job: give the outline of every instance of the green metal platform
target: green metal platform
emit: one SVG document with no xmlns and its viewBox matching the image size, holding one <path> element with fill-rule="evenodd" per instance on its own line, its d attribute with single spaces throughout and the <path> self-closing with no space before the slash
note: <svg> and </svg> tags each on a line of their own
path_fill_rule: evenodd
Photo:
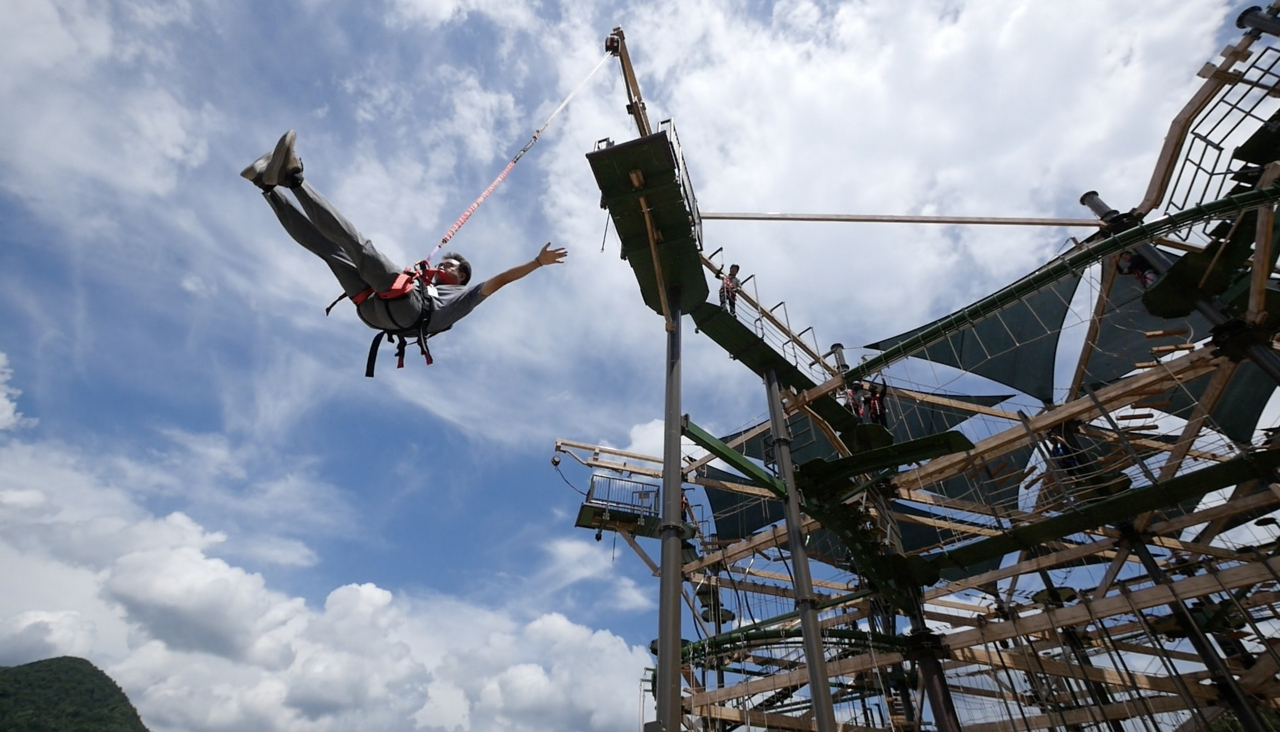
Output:
<svg viewBox="0 0 1280 732">
<path fill-rule="evenodd" d="M 691 315 L 699 331 L 707 336 L 723 348 L 736 360 L 763 377 L 768 370 L 773 370 L 780 384 L 800 392 L 814 388 L 817 384 L 745 324 L 713 303 L 705 302 L 692 310 Z M 852 430 L 858 423 L 856 417 L 830 395 L 814 400 L 809 406 L 837 432 Z M 858 449 L 850 444 L 851 449 Z"/>
<path fill-rule="evenodd" d="M 584 503 L 580 508 L 574 527 L 590 529 L 601 529 L 615 531 L 621 528 L 636 536 L 651 538 L 658 538 L 661 521 L 659 516 L 642 512 L 592 504 Z"/>
<path fill-rule="evenodd" d="M 649 136 L 600 148 L 588 154 L 587 158 L 602 194 L 602 206 L 608 210 L 622 244 L 621 253 L 634 270 L 645 304 L 659 314 L 663 313 L 659 282 L 650 245 L 650 222 L 653 230 L 662 284 L 669 288 L 677 285 L 680 289 L 679 301 L 670 303 L 673 317 L 689 312 L 706 301 L 710 292 L 700 258 L 701 238 L 696 203 L 687 175 L 683 168 L 673 129 L 664 129 Z"/>
</svg>

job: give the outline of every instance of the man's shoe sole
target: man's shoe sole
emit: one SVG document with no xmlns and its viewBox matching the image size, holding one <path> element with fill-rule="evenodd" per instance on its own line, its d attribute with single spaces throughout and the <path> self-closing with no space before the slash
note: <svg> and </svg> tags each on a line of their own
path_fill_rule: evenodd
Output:
<svg viewBox="0 0 1280 732">
<path fill-rule="evenodd" d="M 279 185 L 282 178 L 288 175 L 286 168 L 290 159 L 294 157 L 293 150 L 296 134 L 295 130 L 290 130 L 281 137 L 274 150 L 263 174 L 263 184 L 270 186 Z"/>
</svg>

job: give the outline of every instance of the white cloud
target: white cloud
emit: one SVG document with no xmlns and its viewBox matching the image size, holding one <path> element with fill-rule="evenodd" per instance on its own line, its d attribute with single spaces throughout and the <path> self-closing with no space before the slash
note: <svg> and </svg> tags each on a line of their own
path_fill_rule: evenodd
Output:
<svg viewBox="0 0 1280 732">
<path fill-rule="evenodd" d="M 290 649 L 276 638 L 304 611 L 304 603 L 267 590 L 263 578 L 204 555 L 200 550 L 190 547 L 165 547 L 147 551 L 130 553 L 116 559 L 103 588 L 107 598 L 123 605 L 128 619 L 151 638 L 159 639 L 175 650 L 206 653 L 236 661 L 248 661 L 271 668 L 289 664 L 292 659 Z"/>
<path fill-rule="evenodd" d="M 470 13 L 478 13 L 498 23 L 502 29 L 527 28 L 535 23 L 528 3 L 499 0 L 393 0 L 387 22 L 395 25 L 422 24 L 430 28 L 435 28 L 448 22 L 464 20 Z"/>
<path fill-rule="evenodd" d="M 76 0 L 15 0 L 0 19 L 0 142 L 0 190 L 53 220 L 76 240 L 99 243 L 95 256 L 104 254 L 101 243 L 120 231 L 120 212 L 174 191 L 182 177 L 208 159 L 207 135 L 220 124 L 213 105 L 188 101 L 185 92 L 168 82 L 177 48 L 174 25 L 188 26 L 192 20 L 189 3 L 123 3 L 118 14 L 109 4 Z M 129 250 L 137 255 L 137 241 Z"/>
<path fill-rule="evenodd" d="M 17 410 L 16 398 L 21 395 L 20 391 L 8 385 L 13 375 L 8 363 L 8 358 L 6 354 L 0 352 L 0 430 L 13 430 L 23 426 L 29 426 L 34 424 L 34 420 L 26 419 Z"/>
<path fill-rule="evenodd" d="M 424 721 L 428 729 L 499 730 L 528 730 L 563 729 L 586 730 L 629 729 L 638 721 L 638 710 L 625 699 L 637 695 L 643 670 L 653 660 L 640 648 L 628 648 L 622 640 L 605 631 L 593 631 L 556 614 L 542 616 L 511 633 L 495 633 L 486 637 L 481 645 L 447 655 L 434 674 L 431 709 L 441 708 L 440 721 Z M 460 698 L 466 699 L 469 708 L 462 714 Z"/>
<path fill-rule="evenodd" d="M 551 542 L 545 549 L 551 562 L 532 579 L 529 589 L 531 595 L 546 597 L 557 595 L 572 586 L 583 582 L 604 583 L 611 589 L 603 600 L 592 592 L 596 602 L 612 609 L 627 611 L 645 610 L 655 606 L 653 599 L 637 587 L 632 579 L 617 574 L 614 565 L 617 558 L 607 546 L 601 543 L 564 539 Z"/>
<path fill-rule="evenodd" d="M 28 662 L 33 659 L 40 659 L 66 655 L 84 655 L 92 650 L 95 631 L 93 623 L 84 619 L 79 612 L 68 610 L 59 612 L 36 611 L 26 611 L 0 621 L 0 666 L 10 666 Z"/>
<path fill-rule="evenodd" d="M 314 550 L 299 540 L 276 536 L 243 536 L 232 545 L 220 548 L 220 554 L 229 558 L 245 559 L 259 564 L 298 567 L 313 567 L 321 560 Z"/>
<path fill-rule="evenodd" d="M 110 460 L 37 442 L 11 440 L 0 448 L 0 562 L 6 566 L 0 585 L 0 666 L 66 654 L 88 657 L 122 684 L 152 730 L 335 730 L 350 729 L 621 730 L 637 718 L 635 688 L 648 656 L 613 634 L 572 623 L 560 614 L 536 611 L 579 583 L 614 588 L 603 602 L 632 611 L 649 602 L 630 581 L 615 579 L 603 549 L 580 542 L 556 542 L 548 547 L 550 562 L 510 610 L 493 609 L 442 594 L 398 595 L 370 583 L 343 585 L 329 592 L 321 609 L 271 586 L 263 575 L 209 554 L 216 550 L 227 556 L 276 555 L 280 564 L 313 565 L 317 557 L 307 546 L 277 536 L 228 534 L 209 530 L 182 512 L 157 518 L 140 503 L 158 487 L 185 483 L 186 469 L 205 474 L 205 491 L 246 478 L 234 447 L 223 441 L 180 434 L 188 460 L 158 453 L 145 465 L 117 452 Z"/>
</svg>

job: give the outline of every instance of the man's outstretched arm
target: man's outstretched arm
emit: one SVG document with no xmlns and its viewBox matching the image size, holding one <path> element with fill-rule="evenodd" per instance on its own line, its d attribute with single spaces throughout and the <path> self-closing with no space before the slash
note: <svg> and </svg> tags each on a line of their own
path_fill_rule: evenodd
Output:
<svg viewBox="0 0 1280 732">
<path fill-rule="evenodd" d="M 567 255 L 567 249 L 563 248 L 552 249 L 549 241 L 542 249 L 533 261 L 514 267 L 487 280 L 481 285 L 481 292 L 484 296 L 488 297 L 507 284 L 523 278 L 539 267 L 547 265 L 561 263 Z"/>
</svg>

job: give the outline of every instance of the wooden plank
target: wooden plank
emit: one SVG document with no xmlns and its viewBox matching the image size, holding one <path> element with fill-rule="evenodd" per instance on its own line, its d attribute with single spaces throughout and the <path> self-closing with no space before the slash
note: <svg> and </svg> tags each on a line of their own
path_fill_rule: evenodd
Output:
<svg viewBox="0 0 1280 732">
<path fill-rule="evenodd" d="M 1191 600 L 1206 595 L 1273 579 L 1273 572 L 1280 572 L 1280 557 L 1273 557 L 1264 562 L 1258 561 L 1224 570 L 1216 576 L 1201 575 L 1181 580 L 1169 585 L 1152 586 L 1126 595 L 1116 595 L 1094 600 L 1085 599 L 1078 604 L 1059 609 L 1046 608 L 1043 612 L 1018 618 L 1017 628 L 1011 621 L 992 622 L 980 629 L 963 631 L 945 636 L 944 642 L 953 649 L 993 643 L 1029 633 L 1042 632 L 1055 628 L 1090 624 L 1093 620 L 1163 605 L 1182 600 Z"/>
<path fill-rule="evenodd" d="M 942 396 L 909 390 L 896 387 L 888 387 L 887 392 L 889 394 L 907 397 L 911 399 L 925 403 L 957 409 L 956 410 L 1000 418 L 1012 421 L 1018 421 L 1018 416 L 1014 413 L 964 401 L 951 399 Z"/>
</svg>

